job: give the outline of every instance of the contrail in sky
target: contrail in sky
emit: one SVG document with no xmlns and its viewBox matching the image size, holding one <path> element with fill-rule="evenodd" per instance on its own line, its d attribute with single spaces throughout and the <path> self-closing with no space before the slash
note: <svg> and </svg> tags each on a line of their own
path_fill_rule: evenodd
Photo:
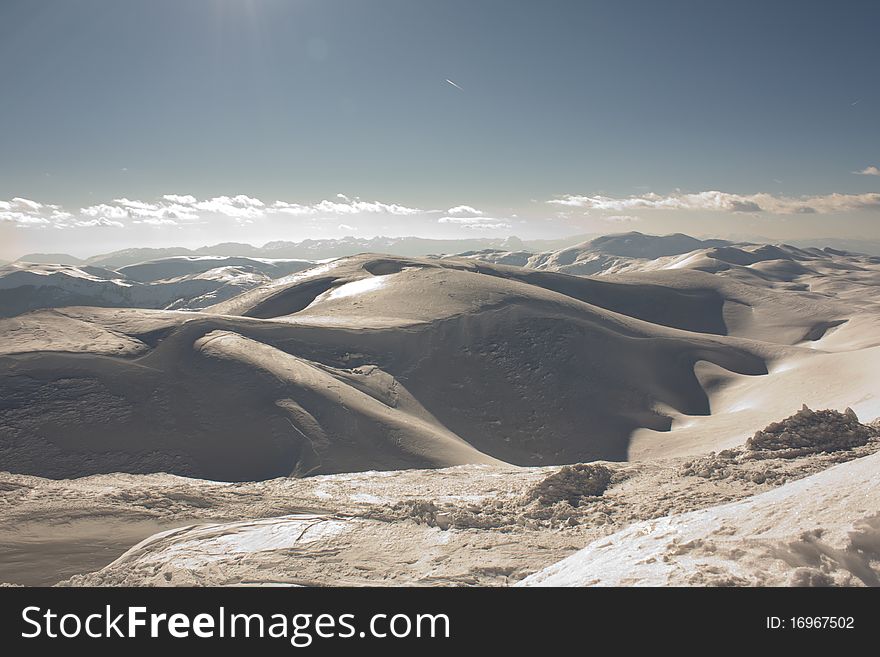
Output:
<svg viewBox="0 0 880 657">
<path fill-rule="evenodd" d="M 446 82 L 460 90 L 463 91 L 463 89 L 457 84 L 449 79 L 446 79 Z"/>
</svg>

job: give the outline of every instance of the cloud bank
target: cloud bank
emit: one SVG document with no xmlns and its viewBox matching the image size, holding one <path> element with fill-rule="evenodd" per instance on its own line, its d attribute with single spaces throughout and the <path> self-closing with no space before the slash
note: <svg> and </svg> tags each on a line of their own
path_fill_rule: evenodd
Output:
<svg viewBox="0 0 880 657">
<path fill-rule="evenodd" d="M 388 204 L 376 201 L 368 202 L 357 197 L 353 199 L 341 194 L 337 194 L 337 201 L 324 200 L 312 205 L 306 205 L 281 201 L 276 201 L 268 211 L 299 216 L 332 215 L 384 214 L 398 216 L 406 216 L 422 214 L 426 211 L 416 208 L 412 208 L 396 204 Z"/>
<path fill-rule="evenodd" d="M 764 213 L 784 215 L 801 214 L 830 214 L 857 211 L 880 210 L 880 193 L 850 194 L 835 193 L 817 196 L 795 197 L 779 196 L 767 193 L 744 195 L 713 191 L 694 193 L 676 193 L 664 196 L 655 193 L 619 198 L 599 195 L 593 196 L 567 195 L 546 202 L 552 205 L 619 212 L 647 209 L 688 211 L 698 210 L 737 213 Z"/>
<path fill-rule="evenodd" d="M 502 216 L 468 205 L 455 205 L 445 210 L 413 207 L 399 203 L 369 200 L 338 194 L 333 198 L 311 203 L 282 200 L 266 200 L 242 194 L 217 196 L 203 199 L 187 194 L 166 194 L 148 201 L 123 197 L 73 210 L 20 197 L 0 201 L 0 224 L 29 229 L 123 228 L 134 227 L 165 229 L 209 224 L 213 226 L 247 226 L 263 220 L 282 222 L 290 218 L 302 218 L 313 226 L 324 225 L 351 232 L 392 225 L 405 226 L 409 218 L 432 225 L 476 231 L 495 231 L 511 229 L 515 215 Z M 837 214 L 853 212 L 875 212 L 880 210 L 880 192 L 853 194 L 836 193 L 796 197 L 766 193 L 736 194 L 713 190 L 693 193 L 676 192 L 664 195 L 649 193 L 625 197 L 601 195 L 565 195 L 545 201 L 563 218 L 574 208 L 600 212 L 602 222 L 621 224 L 639 222 L 642 211 L 657 210 L 688 212 L 693 211 L 779 215 Z M 873 165 L 857 173 L 864 175 L 880 175 Z"/>
<path fill-rule="evenodd" d="M 9 201 L 0 201 L 0 223 L 6 223 L 22 227 L 56 227 L 63 228 L 86 227 L 97 225 L 115 225 L 122 226 L 122 224 L 108 219 L 98 219 L 94 217 L 77 217 L 73 214 L 62 209 L 60 205 L 46 204 L 24 198 L 16 197 Z"/>
<path fill-rule="evenodd" d="M 234 224 L 245 225 L 266 218 L 302 217 L 312 220 L 331 219 L 344 220 L 335 224 L 338 230 L 353 232 L 360 230 L 356 220 L 383 217 L 418 217 L 433 222 L 478 231 L 487 231 L 512 228 L 507 219 L 488 216 L 484 211 L 469 205 L 458 205 L 445 210 L 425 209 L 337 194 L 335 198 L 322 200 L 311 204 L 279 200 L 269 202 L 245 195 L 221 196 L 204 199 L 184 194 L 167 194 L 154 201 L 133 200 L 123 197 L 107 202 L 79 208 L 77 212 L 66 212 L 56 205 L 46 205 L 22 198 L 0 203 L 0 221 L 10 222 L 20 227 L 52 227 L 56 228 L 148 226 L 168 228 L 205 223 L 224 217 Z"/>
<path fill-rule="evenodd" d="M 340 194 L 333 200 L 324 200 L 310 205 L 279 200 L 270 203 L 248 195 L 218 196 L 201 200 L 191 195 L 167 194 L 154 201 L 133 200 L 126 198 L 117 198 L 109 202 L 83 207 L 74 212 L 64 211 L 61 206 L 44 204 L 28 199 L 16 197 L 9 201 L 0 201 L 0 221 L 22 227 L 51 227 L 61 229 L 99 226 L 121 228 L 127 225 L 137 225 L 171 227 L 205 222 L 215 217 L 225 217 L 243 225 L 265 217 L 286 215 L 293 216 L 321 218 L 369 216 L 410 216 L 426 214 L 424 210 L 393 203 L 365 201 Z M 352 230 L 358 229 L 348 224 L 340 224 Z"/>
</svg>

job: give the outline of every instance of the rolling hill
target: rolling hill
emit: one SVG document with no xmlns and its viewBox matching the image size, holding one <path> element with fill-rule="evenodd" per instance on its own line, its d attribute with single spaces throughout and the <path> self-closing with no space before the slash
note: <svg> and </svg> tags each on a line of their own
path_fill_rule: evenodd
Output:
<svg viewBox="0 0 880 657">
<path fill-rule="evenodd" d="M 743 421 L 758 425 L 806 399 L 783 396 L 764 408 L 745 407 L 731 389 L 759 395 L 788 371 L 820 371 L 850 357 L 865 373 L 876 360 L 876 342 L 864 333 L 874 315 L 825 295 L 748 284 L 699 271 L 662 271 L 639 276 L 594 279 L 461 259 L 407 258 L 368 254 L 334 261 L 272 280 L 196 313 L 137 309 L 64 308 L 30 313 L 0 321 L 3 458 L 12 471 L 67 478 L 102 472 L 169 472 L 223 480 L 263 479 L 275 476 L 504 462 L 519 465 L 542 465 L 698 451 L 742 438 Z M 829 373 L 824 379 L 842 396 L 870 384 L 857 377 L 847 386 Z M 201 260 L 175 259 L 173 266 L 204 266 Z M 866 397 L 859 411 L 876 404 Z M 136 270 L 149 279 L 149 267 Z"/>
</svg>

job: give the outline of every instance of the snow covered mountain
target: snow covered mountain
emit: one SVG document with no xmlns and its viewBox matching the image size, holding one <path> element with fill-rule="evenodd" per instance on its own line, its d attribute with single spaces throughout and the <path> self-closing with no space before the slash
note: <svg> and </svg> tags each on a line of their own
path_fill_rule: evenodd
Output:
<svg viewBox="0 0 880 657">
<path fill-rule="evenodd" d="M 0 267 L 0 316 L 14 316 L 34 309 L 82 305 L 104 307 L 125 307 L 192 310 L 206 307 L 276 278 L 309 267 L 313 263 L 296 260 L 255 260 L 246 258 L 200 257 L 181 256 L 146 262 L 114 270 L 92 265 L 39 264 L 18 262 Z"/>
<path fill-rule="evenodd" d="M 876 503 L 860 492 L 876 487 L 876 423 L 871 438 L 853 414 L 870 420 L 880 415 L 880 259 L 836 250 L 626 235 L 536 254 L 520 243 L 503 252 L 476 250 L 450 258 L 364 254 L 322 262 L 191 254 L 113 267 L 16 263 L 0 274 L 0 450 L 1 523 L 9 529 L 0 562 L 0 580 L 50 584 L 72 575 L 73 584 L 380 583 L 510 584 L 525 579 L 525 584 L 654 583 L 859 584 L 876 578 Z M 805 455 L 798 432 L 786 453 L 750 456 L 748 435 L 789 427 L 804 402 L 813 408 L 851 409 L 836 426 L 811 413 L 821 444 Z M 61 541 L 93 540 L 110 550 L 84 554 L 52 544 L 60 518 L 79 518 Z M 572 275 L 556 269 L 597 267 L 597 276 Z M 598 487 L 589 472 L 604 473 Z"/>
</svg>

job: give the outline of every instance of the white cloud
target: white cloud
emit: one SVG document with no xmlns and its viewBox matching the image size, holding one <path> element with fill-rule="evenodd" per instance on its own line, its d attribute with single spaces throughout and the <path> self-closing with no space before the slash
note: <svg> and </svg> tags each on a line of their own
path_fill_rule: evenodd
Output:
<svg viewBox="0 0 880 657">
<path fill-rule="evenodd" d="M 868 166 L 861 170 L 852 172 L 858 175 L 876 176 L 880 176 L 880 169 L 876 166 L 872 165 Z"/>
<path fill-rule="evenodd" d="M 107 203 L 81 208 L 80 213 L 88 217 L 109 219 L 118 221 L 128 219 L 137 224 L 170 225 L 188 221 L 192 223 L 201 219 L 200 212 L 218 214 L 242 220 L 258 217 L 264 214 L 262 201 L 243 195 L 233 197 L 221 196 L 201 201 L 190 195 L 164 195 L 161 201 L 153 203 L 123 198 L 114 199 L 112 205 Z"/>
<path fill-rule="evenodd" d="M 46 225 L 52 223 L 46 218 L 19 212 L 11 212 L 0 209 L 0 222 L 5 223 L 10 223 L 21 226 L 27 226 Z"/>
<path fill-rule="evenodd" d="M 139 224 L 157 226 L 176 226 L 180 225 L 178 221 L 168 218 L 147 218 L 143 219 L 133 220 L 133 224 Z"/>
<path fill-rule="evenodd" d="M 438 219 L 438 223 L 447 224 L 452 224 L 469 229 L 492 229 L 511 228 L 510 224 L 504 220 L 490 217 L 445 216 Z"/>
<path fill-rule="evenodd" d="M 546 202 L 555 205 L 618 212 L 636 209 L 688 210 L 719 211 L 741 213 L 802 214 L 830 214 L 850 211 L 871 210 L 880 210 L 880 193 L 852 194 L 834 193 L 820 196 L 788 197 L 762 193 L 743 195 L 714 191 L 695 193 L 676 193 L 664 196 L 652 193 L 621 198 L 598 195 L 592 196 L 567 195 Z"/>
<path fill-rule="evenodd" d="M 396 204 L 389 204 L 377 201 L 362 201 L 358 198 L 352 199 L 342 194 L 337 194 L 338 201 L 324 200 L 314 204 L 302 204 L 283 201 L 277 201 L 271 206 L 271 210 L 279 213 L 300 216 L 329 215 L 388 214 L 386 215 L 404 216 L 422 214 L 423 210 Z"/>
<path fill-rule="evenodd" d="M 82 220 L 74 221 L 68 224 L 60 225 L 56 227 L 63 228 L 75 227 L 79 228 L 100 227 L 108 227 L 123 228 L 124 224 L 118 221 L 105 218 L 96 218 L 89 220 Z"/>
<path fill-rule="evenodd" d="M 163 200 L 168 201 L 172 203 L 186 205 L 194 204 L 198 201 L 194 196 L 190 195 L 181 195 L 170 194 L 162 196 Z"/>
<path fill-rule="evenodd" d="M 315 214 L 315 212 L 311 206 L 287 202 L 278 200 L 271 207 L 272 211 L 280 213 L 294 215 L 298 216 Z"/>
<path fill-rule="evenodd" d="M 122 219 L 126 219 L 130 216 L 128 210 L 124 207 L 116 205 L 102 204 L 81 208 L 80 213 L 84 216 L 101 219 L 111 219 L 115 220 Z"/>
<path fill-rule="evenodd" d="M 21 227 L 44 227 L 53 226 L 61 228 L 70 227 L 73 217 L 71 213 L 62 210 L 60 206 L 51 204 L 45 204 L 19 197 L 15 197 L 10 201 L 0 201 L 0 223 L 9 223 Z"/>
<path fill-rule="evenodd" d="M 154 226 L 179 226 L 187 223 L 200 222 L 219 217 L 228 217 L 240 225 L 246 225 L 265 217 L 282 215 L 307 216 L 319 219 L 326 217 L 355 217 L 365 215 L 383 215 L 406 216 L 425 214 L 423 210 L 394 203 L 367 201 L 338 194 L 334 200 L 323 200 L 317 203 L 305 204 L 279 200 L 270 205 L 258 198 L 245 195 L 223 196 L 201 199 L 191 195 L 167 194 L 154 201 L 146 201 L 124 197 L 116 198 L 111 201 L 83 207 L 75 213 L 63 211 L 58 205 L 49 205 L 18 197 L 8 201 L 0 201 L 0 221 L 21 226 L 43 226 L 52 225 L 58 228 L 137 225 Z M 339 224 L 353 231 L 358 229 L 348 224 Z"/>
<path fill-rule="evenodd" d="M 241 219 L 251 219 L 263 216 L 265 205 L 261 200 L 243 195 L 238 195 L 233 197 L 221 196 L 189 204 L 195 209 Z"/>
<path fill-rule="evenodd" d="M 447 215 L 454 217 L 480 217 L 484 215 L 484 212 L 467 205 L 459 205 L 447 210 Z"/>
<path fill-rule="evenodd" d="M 247 195 L 219 196 L 203 199 L 187 194 L 165 194 L 156 199 L 142 200 L 123 197 L 73 210 L 20 197 L 0 201 L 0 222 L 24 228 L 54 227 L 59 229 L 134 226 L 167 228 L 196 223 L 229 222 L 243 226 L 257 223 L 261 220 L 278 220 L 286 215 L 304 217 L 313 222 L 326 222 L 327 227 L 337 226 L 338 230 L 353 232 L 358 230 L 358 218 L 404 217 L 415 216 L 470 230 L 498 230 L 511 228 L 512 218 L 487 216 L 484 211 L 469 205 L 456 205 L 444 210 L 415 208 L 400 204 L 350 197 L 340 193 L 331 198 L 312 203 L 279 200 L 268 202 Z M 823 195 L 791 197 L 767 193 L 735 194 L 718 191 L 687 193 L 678 191 L 665 195 L 648 192 L 626 197 L 599 195 L 566 195 L 545 202 L 557 209 L 565 219 L 575 210 L 596 216 L 602 221 L 621 224 L 641 221 L 639 214 L 649 210 L 685 210 L 739 213 L 763 213 L 780 215 L 819 214 L 880 210 L 880 193 L 848 194 L 835 193 Z M 875 175 L 876 167 L 867 167 L 860 174 Z"/>
<path fill-rule="evenodd" d="M 126 198 L 120 198 L 113 201 L 121 206 L 135 210 L 150 210 L 154 211 L 160 208 L 159 205 L 136 200 L 130 200 Z"/>
<path fill-rule="evenodd" d="M 16 206 L 24 211 L 39 212 L 43 205 L 40 203 L 27 199 L 19 197 L 12 198 L 12 205 Z"/>
<path fill-rule="evenodd" d="M 482 229 L 486 230 L 512 228 L 508 220 L 504 219 L 486 216 L 485 212 L 468 205 L 459 205 L 450 208 L 446 211 L 445 215 L 439 218 L 438 222 L 444 224 L 452 224 L 464 228 L 474 230 L 478 230 Z"/>
</svg>

